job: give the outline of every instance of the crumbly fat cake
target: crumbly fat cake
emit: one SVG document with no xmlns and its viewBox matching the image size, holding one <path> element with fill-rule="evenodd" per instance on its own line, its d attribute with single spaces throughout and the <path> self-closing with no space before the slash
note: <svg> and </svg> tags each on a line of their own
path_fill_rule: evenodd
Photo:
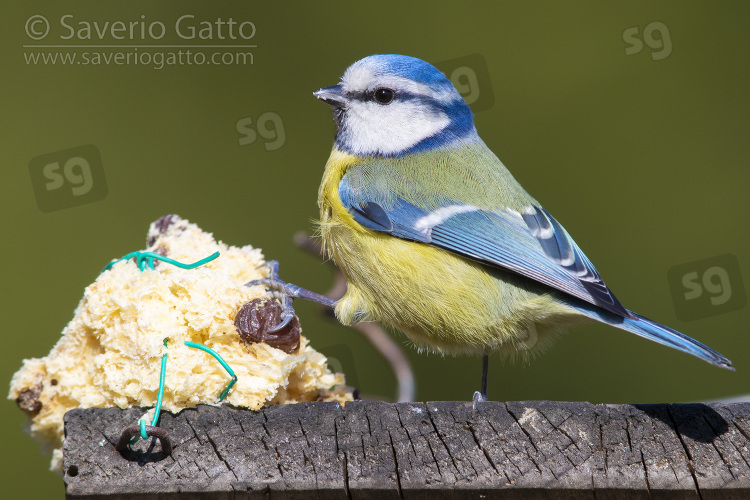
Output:
<svg viewBox="0 0 750 500">
<path fill-rule="evenodd" d="M 219 251 L 219 258 L 194 269 L 186 270 L 159 261 L 153 269 L 140 270 L 133 259 L 117 262 L 86 288 L 73 318 L 48 356 L 25 360 L 12 379 L 9 394 L 29 416 L 30 434 L 53 453 L 51 469 L 59 471 L 62 463 L 63 415 L 72 408 L 154 406 L 157 396 L 164 338 L 168 339 L 166 380 L 162 409 L 174 412 L 200 404 L 215 404 L 230 377 L 213 357 L 202 351 L 184 346 L 183 341 L 202 343 L 218 352 L 236 373 L 238 381 L 224 402 L 255 410 L 266 404 L 280 404 L 319 400 L 345 402 L 353 399 L 352 389 L 345 386 L 344 374 L 329 371 L 325 356 L 314 350 L 304 336 L 300 336 L 298 350 L 288 352 L 265 343 L 249 343 L 239 335 L 234 320 L 239 310 L 248 302 L 258 303 L 270 298 L 262 286 L 246 287 L 245 282 L 265 277 L 264 260 L 261 251 L 250 246 L 233 247 L 216 240 L 198 226 L 171 214 L 150 225 L 146 249 L 184 263 L 192 263 Z"/>
</svg>

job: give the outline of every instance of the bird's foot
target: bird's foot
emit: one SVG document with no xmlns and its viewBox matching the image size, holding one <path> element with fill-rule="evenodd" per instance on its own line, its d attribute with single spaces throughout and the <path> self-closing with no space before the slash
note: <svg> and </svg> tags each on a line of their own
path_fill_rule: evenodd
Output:
<svg viewBox="0 0 750 500">
<path fill-rule="evenodd" d="M 269 261 L 261 267 L 266 267 L 268 270 L 269 277 L 251 281 L 245 284 L 247 286 L 261 285 L 270 290 L 272 295 L 280 301 L 282 306 L 282 311 L 280 316 L 281 322 L 268 331 L 273 333 L 282 329 L 290 323 L 295 316 L 295 312 L 292 304 L 293 298 L 299 298 L 323 304 L 329 307 L 334 307 L 337 302 L 324 296 L 292 284 L 287 283 L 279 279 L 279 265 L 278 261 Z"/>
<path fill-rule="evenodd" d="M 488 402 L 488 398 L 486 394 L 479 391 L 475 391 L 473 395 L 472 414 L 472 418 L 475 417 L 478 410 L 478 407 L 480 403 Z"/>
<path fill-rule="evenodd" d="M 476 416 L 479 404 L 489 401 L 488 400 L 487 390 L 488 380 L 489 353 L 485 352 L 482 357 L 482 368 L 481 391 L 475 391 L 473 396 L 472 413 L 472 418 Z"/>
</svg>

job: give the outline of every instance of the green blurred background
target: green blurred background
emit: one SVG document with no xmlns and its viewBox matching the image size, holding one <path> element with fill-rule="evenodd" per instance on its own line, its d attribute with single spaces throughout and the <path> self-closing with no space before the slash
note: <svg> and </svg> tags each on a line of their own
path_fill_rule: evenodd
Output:
<svg viewBox="0 0 750 500">
<path fill-rule="evenodd" d="M 748 393 L 749 341 L 741 272 L 727 269 L 733 295 L 723 307 L 706 306 L 710 287 L 696 304 L 697 320 L 679 320 L 673 298 L 682 293 L 667 275 L 672 267 L 689 263 L 700 278 L 718 255 L 733 254 L 748 283 L 749 138 L 750 4 L 743 2 L 630 2 L 617 5 L 594 2 L 544 2 L 387 4 L 318 2 L 284 6 L 263 2 L 209 4 L 192 2 L 45 2 L 3 3 L 0 56 L 3 142 L 0 196 L 4 262 L 2 380 L 5 388 L 24 358 L 45 356 L 57 340 L 87 286 L 110 259 L 144 247 L 147 224 L 166 213 L 178 213 L 229 244 L 261 247 L 266 257 L 281 260 L 283 279 L 322 292 L 332 284 L 333 270 L 292 244 L 294 232 L 314 229 L 317 189 L 334 133 L 330 108 L 312 97 L 313 90 L 335 83 L 349 64 L 372 53 L 403 53 L 433 62 L 483 59 L 487 68 L 474 68 L 483 81 L 483 109 L 475 114 L 478 132 L 528 190 L 566 226 L 625 305 L 707 343 L 733 360 L 738 373 L 721 370 L 690 357 L 602 325 L 576 329 L 529 365 L 490 360 L 490 398 L 502 400 L 546 399 L 603 402 L 660 402 L 717 399 Z M 167 66 L 27 64 L 27 58 L 45 51 L 23 45 L 42 44 L 252 44 L 253 64 Z M 35 195 L 52 196 L 31 181 L 29 163 L 36 157 L 89 144 L 99 149 L 107 186 L 95 175 L 93 191 L 100 199 L 43 213 Z M 358 333 L 324 318 L 315 305 L 298 302 L 297 312 L 314 347 L 337 354 L 365 394 L 393 399 L 396 382 L 387 365 Z M 5 498 L 60 498 L 64 493 L 61 479 L 47 471 L 49 459 L 21 429 L 25 417 L 11 400 L 0 406 L 6 442 L 0 468 Z M 399 337 L 415 369 L 419 400 L 467 400 L 479 384 L 480 359 L 419 355 Z M 68 24 L 123 21 L 163 22 L 168 32 L 161 40 L 66 39 L 59 19 L 66 14 Z M 252 40 L 183 40 L 174 35 L 174 21 L 188 13 L 198 21 L 251 21 L 257 29 Z M 52 26 L 46 39 L 34 41 L 25 32 L 33 15 L 43 15 Z M 88 49 L 49 49 L 79 55 Z M 102 54 L 134 49 L 101 49 Z M 139 48 L 140 53 L 172 50 Z M 35 481 L 17 480 L 32 472 Z"/>
</svg>

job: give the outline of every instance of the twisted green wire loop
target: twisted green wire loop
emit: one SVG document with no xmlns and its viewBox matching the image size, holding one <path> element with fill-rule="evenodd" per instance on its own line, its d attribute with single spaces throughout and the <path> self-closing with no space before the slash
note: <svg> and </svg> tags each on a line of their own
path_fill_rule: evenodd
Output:
<svg viewBox="0 0 750 500">
<path fill-rule="evenodd" d="M 154 269 L 154 259 L 159 260 L 183 269 L 193 269 L 213 260 L 219 257 L 220 253 L 218 251 L 205 258 L 189 264 L 182 263 L 154 252 L 142 251 L 135 251 L 109 263 L 101 272 L 109 270 L 113 265 L 122 260 L 125 260 L 136 257 L 136 263 L 141 271 L 147 269 Z"/>
</svg>

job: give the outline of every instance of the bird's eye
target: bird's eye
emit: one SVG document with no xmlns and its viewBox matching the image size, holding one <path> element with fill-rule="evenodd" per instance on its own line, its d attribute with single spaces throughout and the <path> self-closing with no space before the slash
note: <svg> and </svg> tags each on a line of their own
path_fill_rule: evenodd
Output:
<svg viewBox="0 0 750 500">
<path fill-rule="evenodd" d="M 374 96 L 376 101 L 382 104 L 389 104 L 393 99 L 396 93 L 392 89 L 384 88 L 380 88 L 375 91 Z"/>
</svg>

